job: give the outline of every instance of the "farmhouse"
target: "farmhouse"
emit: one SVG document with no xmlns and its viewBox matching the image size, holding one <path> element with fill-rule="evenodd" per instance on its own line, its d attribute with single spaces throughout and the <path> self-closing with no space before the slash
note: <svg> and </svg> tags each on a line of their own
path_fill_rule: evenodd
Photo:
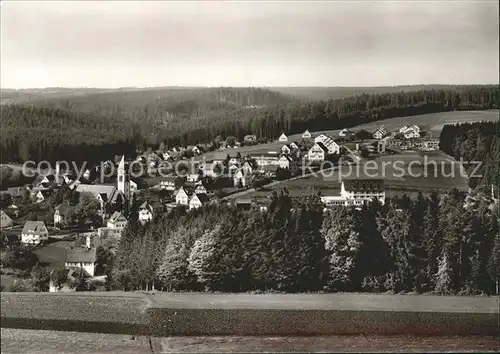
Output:
<svg viewBox="0 0 500 354">
<path fill-rule="evenodd" d="M 288 137 L 283 133 L 282 133 L 279 138 L 279 142 L 286 142 L 288 141 Z"/>
<path fill-rule="evenodd" d="M 92 277 L 94 276 L 95 265 L 96 259 L 96 249 L 88 247 L 80 247 L 69 249 L 66 256 L 65 267 L 72 269 L 82 269 Z"/>
<path fill-rule="evenodd" d="M 278 162 L 279 162 L 279 167 L 283 169 L 288 169 L 290 168 L 290 164 L 292 160 L 289 156 L 285 156 L 285 155 L 281 157 L 280 158 Z"/>
<path fill-rule="evenodd" d="M 48 231 L 43 221 L 26 221 L 23 229 L 21 235 L 21 243 L 26 245 L 28 244 L 33 245 L 37 245 L 44 241 L 48 239 Z"/>
<path fill-rule="evenodd" d="M 189 204 L 189 195 L 185 188 L 181 187 L 175 192 L 176 204 L 179 205 L 183 205 L 188 206 Z"/>
<path fill-rule="evenodd" d="M 411 126 L 406 126 L 402 127 L 399 131 L 402 135 L 403 134 L 406 139 L 419 138 L 420 136 L 420 129 L 418 126 L 414 125 L 409 125 Z"/>
<path fill-rule="evenodd" d="M 308 152 L 307 157 L 309 161 L 316 162 L 321 162 L 325 160 L 325 158 L 328 154 L 328 148 L 321 142 L 317 142 L 311 148 Z"/>
<path fill-rule="evenodd" d="M 2 209 L 0 212 L 0 228 L 5 228 L 9 227 L 13 225 L 13 221 Z"/>
<path fill-rule="evenodd" d="M 163 178 L 158 185 L 160 190 L 174 191 L 175 190 L 175 186 L 176 176 L 168 176 Z"/>
<path fill-rule="evenodd" d="M 244 138 L 244 143 L 248 144 L 252 144 L 257 142 L 257 138 L 256 135 L 245 135 Z"/>
<path fill-rule="evenodd" d="M 66 220 L 67 217 L 72 208 L 70 205 L 65 203 L 66 204 L 61 204 L 57 206 L 56 207 L 54 211 L 54 224 L 55 226 L 63 224 L 65 221 L 69 221 L 70 220 Z"/>
<path fill-rule="evenodd" d="M 351 131 L 350 131 L 346 128 L 340 131 L 338 135 L 341 137 L 345 137 L 353 134 L 352 133 Z"/>
<path fill-rule="evenodd" d="M 345 179 L 347 180 L 342 180 L 340 196 L 322 196 L 321 200 L 327 207 L 332 206 L 360 206 L 367 202 L 367 203 L 371 202 L 375 197 L 381 204 L 385 204 L 385 193 L 383 180 L 373 179 Z"/>
<path fill-rule="evenodd" d="M 288 145 L 283 145 L 281 149 L 282 154 L 290 154 L 292 150 L 290 146 L 287 144 Z"/>
<path fill-rule="evenodd" d="M 312 136 L 310 132 L 306 129 L 302 135 L 302 139 L 310 139 Z"/>
<path fill-rule="evenodd" d="M 251 156 L 255 161 L 258 166 L 262 169 L 264 166 L 273 165 L 278 165 L 279 155 L 275 152 L 270 152 L 266 153 L 257 155 L 253 155 Z"/>
<path fill-rule="evenodd" d="M 388 131 L 384 126 L 381 126 L 380 128 L 376 130 L 376 131 L 373 135 L 374 138 L 377 139 L 381 139 L 386 136 L 387 136 L 389 132 Z"/>
<path fill-rule="evenodd" d="M 203 193 L 197 194 L 198 193 L 194 193 L 190 199 L 189 204 L 189 210 L 197 209 L 201 207 L 209 202 L 209 199 L 207 195 Z"/>
<path fill-rule="evenodd" d="M 120 233 L 124 230 L 127 225 L 128 221 L 127 220 L 121 213 L 116 211 L 112 215 L 108 220 L 107 223 L 107 228 L 120 231 Z"/>
<path fill-rule="evenodd" d="M 429 150 L 438 150 L 439 148 L 439 141 L 438 139 L 434 139 L 432 140 L 428 140 L 423 142 L 423 145 L 424 149 Z"/>
</svg>

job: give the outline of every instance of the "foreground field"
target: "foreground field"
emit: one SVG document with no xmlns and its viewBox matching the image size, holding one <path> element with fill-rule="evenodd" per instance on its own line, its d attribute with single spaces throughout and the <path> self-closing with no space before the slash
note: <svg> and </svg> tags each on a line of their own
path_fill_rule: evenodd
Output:
<svg viewBox="0 0 500 354">
<path fill-rule="evenodd" d="M 48 331 L 40 330 L 11 329 L 1 328 L 1 353 L 48 353 L 143 353 L 147 352 L 162 353 L 214 353 L 255 352 L 373 352 L 381 351 L 388 352 L 497 352 L 500 348 L 496 337 L 464 337 L 456 336 L 436 337 L 398 336 L 368 336 L 364 335 L 344 336 L 298 337 L 259 337 L 249 336 L 201 337 L 197 336 L 153 337 L 89 333 Z"/>
</svg>

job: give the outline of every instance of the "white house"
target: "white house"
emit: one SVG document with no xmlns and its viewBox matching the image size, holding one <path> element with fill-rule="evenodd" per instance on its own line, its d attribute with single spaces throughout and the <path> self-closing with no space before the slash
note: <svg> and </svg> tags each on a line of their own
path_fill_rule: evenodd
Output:
<svg viewBox="0 0 500 354">
<path fill-rule="evenodd" d="M 434 139 L 432 140 L 428 140 L 423 142 L 424 149 L 429 150 L 435 150 L 439 149 L 439 141 L 438 139 Z"/>
<path fill-rule="evenodd" d="M 328 150 L 328 154 L 339 154 L 340 152 L 340 145 L 339 145 L 332 139 L 328 141 L 323 143 L 327 148 Z"/>
<path fill-rule="evenodd" d="M 9 227 L 13 225 L 13 221 L 2 209 L 0 212 L 0 219 L 1 223 L 0 224 L 0 228 L 5 228 Z"/>
<path fill-rule="evenodd" d="M 388 131 L 384 126 L 381 126 L 380 128 L 376 130 L 376 131 L 373 135 L 374 138 L 377 139 L 381 139 L 386 136 L 387 136 L 389 132 Z"/>
<path fill-rule="evenodd" d="M 48 231 L 43 221 L 26 221 L 23 229 L 21 235 L 21 243 L 26 245 L 29 244 L 33 245 L 37 245 L 44 241 L 48 239 Z"/>
<path fill-rule="evenodd" d="M 292 142 L 288 145 L 292 150 L 296 150 L 300 149 L 300 147 L 296 142 Z"/>
<path fill-rule="evenodd" d="M 206 189 L 203 185 L 204 184 L 198 184 L 196 187 L 194 192 L 197 194 L 207 194 L 207 190 Z"/>
<path fill-rule="evenodd" d="M 175 194 L 176 202 L 177 205 L 185 205 L 185 206 L 189 205 L 189 195 L 186 190 L 182 187 L 178 189 Z"/>
<path fill-rule="evenodd" d="M 283 133 L 282 133 L 279 138 L 279 142 L 286 142 L 288 141 L 288 137 Z"/>
<path fill-rule="evenodd" d="M 302 139 L 310 139 L 312 136 L 310 132 L 306 129 L 302 135 Z"/>
<path fill-rule="evenodd" d="M 194 182 L 198 181 L 199 177 L 199 174 L 197 173 L 191 173 L 187 175 L 187 181 L 190 182 Z"/>
<path fill-rule="evenodd" d="M 65 263 L 65 267 L 69 268 L 78 269 L 82 269 L 92 277 L 94 276 L 96 257 L 96 249 L 88 247 L 81 247 L 77 248 L 68 249 Z"/>
<path fill-rule="evenodd" d="M 290 168 L 290 164 L 292 160 L 289 156 L 284 156 L 286 155 L 282 156 L 281 156 L 278 162 L 279 163 L 279 167 L 283 169 L 285 168 L 288 169 Z"/>
<path fill-rule="evenodd" d="M 338 135 L 341 137 L 345 137 L 351 134 L 351 133 L 348 129 L 344 128 L 346 129 L 342 129 L 339 133 Z"/>
<path fill-rule="evenodd" d="M 251 185 L 252 179 L 252 174 L 250 173 L 245 173 L 244 169 L 240 169 L 234 174 L 233 178 L 233 182 L 235 187 L 239 187 L 241 185 L 242 187 L 246 187 Z"/>
<path fill-rule="evenodd" d="M 201 207 L 209 202 L 209 199 L 207 195 L 203 193 L 197 194 L 199 193 L 194 193 L 190 199 L 189 202 L 189 210 L 197 209 Z"/>
<path fill-rule="evenodd" d="M 316 142 L 311 148 L 308 152 L 307 157 L 309 161 L 316 162 L 321 162 L 325 160 L 325 159 L 328 154 L 328 149 L 323 143 L 319 142 Z"/>
<path fill-rule="evenodd" d="M 145 223 L 152 220 L 153 218 L 153 210 L 151 206 L 148 202 L 144 202 L 139 208 L 138 217 L 139 222 L 144 223 Z"/>
<path fill-rule="evenodd" d="M 329 137 L 324 134 L 320 134 L 319 136 L 315 137 L 314 142 L 316 143 L 320 142 L 322 143 L 327 140 L 330 139 Z"/>
<path fill-rule="evenodd" d="M 347 180 L 342 180 L 340 196 L 322 196 L 321 199 L 326 206 L 360 206 L 367 202 L 371 202 L 374 198 L 379 200 L 381 204 L 385 204 L 385 193 L 383 180 L 371 179 L 351 179 Z"/>
<path fill-rule="evenodd" d="M 67 217 L 68 211 L 72 208 L 67 204 L 63 204 L 56 206 L 56 207 L 54 211 L 54 225 L 60 225 L 64 222 L 66 217 Z"/>
<path fill-rule="evenodd" d="M 161 180 L 159 184 L 159 189 L 164 190 L 170 191 L 174 191 L 175 189 L 175 181 L 176 177 L 174 176 L 168 176 L 170 177 L 165 177 L 165 179 Z"/>
<path fill-rule="evenodd" d="M 127 225 L 128 222 L 126 218 L 119 212 L 114 212 L 107 222 L 107 228 L 118 231 L 121 237 L 121 234 Z"/>
<path fill-rule="evenodd" d="M 290 154 L 292 150 L 289 146 L 290 145 L 283 145 L 281 149 L 281 152 L 284 154 Z"/>
</svg>

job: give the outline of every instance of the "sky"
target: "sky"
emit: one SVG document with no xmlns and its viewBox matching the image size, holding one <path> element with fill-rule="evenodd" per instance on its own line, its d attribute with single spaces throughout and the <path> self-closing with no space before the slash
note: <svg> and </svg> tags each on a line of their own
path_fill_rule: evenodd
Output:
<svg viewBox="0 0 500 354">
<path fill-rule="evenodd" d="M 499 84 L 499 2 L 492 0 L 458 1 L 445 0 L 389 1 L 180 1 L 22 1 L 1 1 L 1 88 L 81 87 L 228 86 L 383 86 L 425 84 Z"/>
</svg>

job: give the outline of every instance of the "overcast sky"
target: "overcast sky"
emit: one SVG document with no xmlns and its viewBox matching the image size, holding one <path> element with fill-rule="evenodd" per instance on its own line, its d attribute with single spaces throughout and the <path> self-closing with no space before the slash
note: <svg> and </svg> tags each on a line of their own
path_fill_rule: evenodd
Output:
<svg viewBox="0 0 500 354">
<path fill-rule="evenodd" d="M 461 1 L 359 1 L 301 2 L 157 1 L 153 2 L 85 1 L 45 1 L 40 2 L 18 1 L 3 1 L 1 11 L 1 88 L 14 88 L 69 86 L 73 87 L 178 86 L 373 86 L 440 83 L 445 84 L 482 84 L 499 82 L 499 68 L 498 1 L 491 0 Z"/>
</svg>

